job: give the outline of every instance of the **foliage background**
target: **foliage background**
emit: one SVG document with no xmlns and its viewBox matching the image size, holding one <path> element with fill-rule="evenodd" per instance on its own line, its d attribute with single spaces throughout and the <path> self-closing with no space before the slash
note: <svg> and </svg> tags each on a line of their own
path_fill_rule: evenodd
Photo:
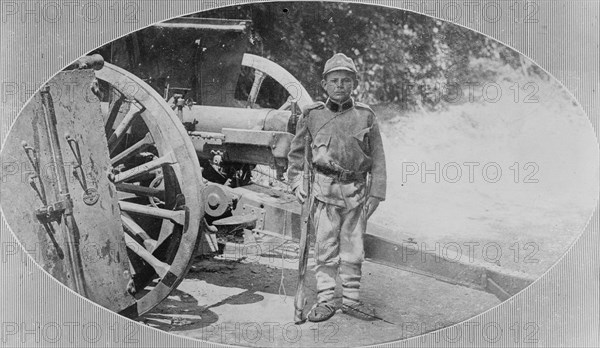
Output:
<svg viewBox="0 0 600 348">
<path fill-rule="evenodd" d="M 485 64 L 472 65 L 473 61 L 484 59 L 491 62 L 490 66 L 496 67 L 500 63 L 522 70 L 524 74 L 542 74 L 541 70 L 517 52 L 485 36 L 454 24 L 411 12 L 378 6 L 332 2 L 276 2 L 228 7 L 192 15 L 196 17 L 240 19 L 251 19 L 253 23 L 251 35 L 251 53 L 266 57 L 280 64 L 298 78 L 307 89 L 313 98 L 325 97 L 324 92 L 320 87 L 321 72 L 325 61 L 335 53 L 342 52 L 354 59 L 359 71 L 359 85 L 355 92 L 358 100 L 370 104 L 392 103 L 403 109 L 425 108 L 430 109 L 443 108 L 454 85 L 463 85 L 493 78 L 496 72 Z M 284 90 L 271 92 L 270 100 L 262 100 L 263 106 L 277 106 Z M 251 85 L 251 72 L 245 70 L 242 83 Z"/>
</svg>

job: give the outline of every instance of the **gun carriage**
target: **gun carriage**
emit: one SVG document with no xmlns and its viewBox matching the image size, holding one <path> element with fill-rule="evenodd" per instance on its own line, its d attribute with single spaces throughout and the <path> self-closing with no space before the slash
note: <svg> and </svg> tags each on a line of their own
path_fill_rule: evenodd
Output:
<svg viewBox="0 0 600 348">
<path fill-rule="evenodd" d="M 265 58 L 247 53 L 249 21 L 182 18 L 155 25 L 98 50 L 111 64 L 98 55 L 83 58 L 58 74 L 25 106 L 3 148 L 3 184 L 1 188 L 3 212 L 25 249 L 40 254 L 33 257 L 47 272 L 78 293 L 109 309 L 130 317 L 141 315 L 160 303 L 183 279 L 196 254 L 219 253 L 219 237 L 246 229 L 298 239 L 300 232 L 300 204 L 278 182 L 284 180 L 289 147 L 301 108 L 313 102 L 306 89 L 284 68 Z M 381 253 L 383 263 L 414 267 L 405 260 L 400 261 L 396 244 L 372 237 L 366 240 L 367 254 Z M 474 284 L 505 297 L 523 288 L 530 280 L 510 280 L 510 286 L 488 289 L 488 285 L 459 273 L 452 281 L 459 284 Z M 290 95 L 280 106 L 268 108 L 259 106 L 261 86 L 267 82 Z M 246 89 L 244 102 L 235 96 L 243 85 L 237 80 L 245 71 Z M 443 266 L 428 270 L 419 264 L 422 273 L 447 274 Z M 8 204 L 7 197 L 19 197 Z"/>
</svg>

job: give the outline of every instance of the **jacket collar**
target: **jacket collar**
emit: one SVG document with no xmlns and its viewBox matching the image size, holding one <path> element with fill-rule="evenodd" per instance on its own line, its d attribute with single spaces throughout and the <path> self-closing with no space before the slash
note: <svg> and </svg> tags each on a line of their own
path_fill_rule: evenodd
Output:
<svg viewBox="0 0 600 348">
<path fill-rule="evenodd" d="M 326 102 L 326 104 L 327 108 L 334 112 L 340 112 L 345 111 L 354 107 L 354 102 L 353 98 L 350 98 L 341 104 L 334 101 L 330 98 L 328 98 Z"/>
</svg>

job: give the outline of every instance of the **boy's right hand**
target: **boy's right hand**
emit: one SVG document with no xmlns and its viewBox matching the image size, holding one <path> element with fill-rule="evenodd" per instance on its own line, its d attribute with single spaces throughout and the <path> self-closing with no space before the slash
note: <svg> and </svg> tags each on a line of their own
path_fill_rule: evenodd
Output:
<svg viewBox="0 0 600 348">
<path fill-rule="evenodd" d="M 301 186 L 298 186 L 294 191 L 296 197 L 301 204 L 304 203 L 305 200 L 307 196 L 306 192 L 305 192 Z"/>
</svg>

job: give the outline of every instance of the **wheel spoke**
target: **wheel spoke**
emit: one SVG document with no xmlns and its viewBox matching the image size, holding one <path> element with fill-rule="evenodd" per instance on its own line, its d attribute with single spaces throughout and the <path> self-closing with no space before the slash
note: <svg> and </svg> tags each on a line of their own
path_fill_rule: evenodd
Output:
<svg viewBox="0 0 600 348">
<path fill-rule="evenodd" d="M 114 183 L 120 183 L 147 173 L 164 165 L 169 165 L 176 164 L 177 162 L 173 152 L 169 152 L 169 153 L 163 156 L 148 162 L 115 175 Z"/>
<path fill-rule="evenodd" d="M 144 109 L 133 112 L 128 112 L 123 119 L 115 129 L 108 140 L 109 151 L 111 156 L 123 138 L 123 136 L 129 128 L 134 118 L 144 112 Z"/>
<path fill-rule="evenodd" d="M 119 114 L 128 113 L 132 104 L 126 99 L 124 95 L 120 94 L 118 99 L 109 105 L 110 111 L 109 109 L 108 117 L 105 123 L 105 134 L 110 135 L 112 132 L 112 127 Z M 115 89 L 110 89 L 114 92 L 118 93 Z M 123 110 L 122 109 L 124 102 L 125 106 Z"/>
<path fill-rule="evenodd" d="M 185 225 L 186 218 L 186 214 L 184 210 L 170 210 L 152 207 L 134 203 L 124 201 L 120 201 L 119 205 L 122 211 L 140 214 L 142 215 L 165 219 L 169 219 L 171 221 L 180 225 Z"/>
<path fill-rule="evenodd" d="M 134 184 L 126 183 L 119 183 L 115 185 L 118 191 L 134 194 L 138 196 L 155 197 L 163 201 L 164 201 L 165 197 L 165 191 L 160 189 L 149 187 Z"/>
<path fill-rule="evenodd" d="M 290 108 L 291 104 L 290 98 L 289 97 L 287 101 L 286 99 L 286 102 L 277 110 L 286 110 Z"/>
<path fill-rule="evenodd" d="M 247 107 L 252 107 L 255 103 L 257 99 L 258 94 L 262 84 L 266 76 L 262 71 L 256 70 L 254 72 L 255 76 L 251 90 L 248 96 L 247 103 Z"/>
<path fill-rule="evenodd" d="M 152 252 L 156 249 L 157 245 L 157 241 L 151 238 L 142 227 L 137 224 L 127 213 L 123 212 L 122 211 L 121 216 L 122 222 L 125 229 L 139 237 L 143 239 L 143 243 L 145 248 L 150 252 Z"/>
<path fill-rule="evenodd" d="M 159 235 L 157 239 L 157 243 L 156 248 L 160 247 L 167 238 L 172 235 L 175 227 L 175 225 L 172 221 L 168 220 L 164 220 L 160 230 Z"/>
<path fill-rule="evenodd" d="M 124 234 L 126 244 L 128 248 L 140 257 L 145 261 L 152 266 L 161 279 L 165 277 L 169 270 L 170 266 L 167 264 L 159 260 L 155 257 L 147 250 L 138 243 L 128 233 Z"/>
<path fill-rule="evenodd" d="M 149 146 L 153 144 L 153 139 L 150 133 L 147 133 L 144 138 L 125 150 L 120 153 L 111 159 L 111 163 L 114 167 L 122 162 L 130 156 L 136 154 L 140 152 Z"/>
</svg>

